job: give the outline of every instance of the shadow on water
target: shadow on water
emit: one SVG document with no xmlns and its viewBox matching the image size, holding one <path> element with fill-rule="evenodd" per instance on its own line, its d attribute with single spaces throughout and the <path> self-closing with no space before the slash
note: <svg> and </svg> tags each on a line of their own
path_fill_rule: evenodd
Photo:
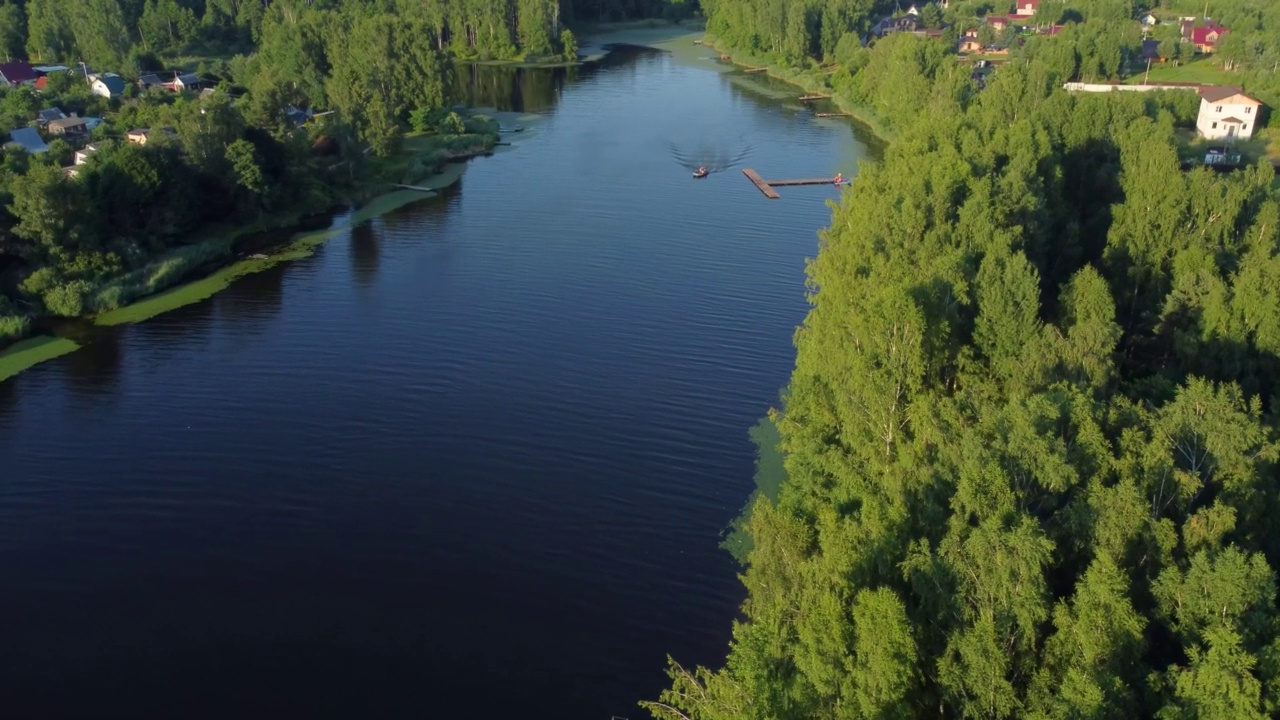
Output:
<svg viewBox="0 0 1280 720">
<path fill-rule="evenodd" d="M 94 326 L 86 326 L 76 334 L 75 340 L 83 345 L 81 349 L 66 356 L 63 367 L 68 388 L 82 398 L 92 398 L 107 395 L 116 389 L 124 362 L 124 355 L 121 330 L 114 328 L 101 328 Z"/>
<path fill-rule="evenodd" d="M 278 265 L 259 272 L 244 276 L 213 298 L 214 309 L 218 316 L 234 320 L 248 332 L 261 332 L 267 329 L 270 320 L 281 312 L 284 306 L 284 288 L 288 265 Z"/>
<path fill-rule="evenodd" d="M 144 322 L 129 326 L 149 343 L 154 343 L 157 347 L 182 344 L 194 337 L 206 335 L 216 318 L 215 303 L 207 300 L 183 306 L 162 314 Z"/>
<path fill-rule="evenodd" d="M 349 247 L 352 275 L 357 284 L 367 289 L 373 282 L 376 277 L 380 262 L 381 221 L 376 221 L 363 223 L 352 229 L 350 238 Z"/>
<path fill-rule="evenodd" d="M 8 429 L 16 426 L 20 421 L 20 415 L 16 411 L 19 399 L 17 388 L 18 383 L 15 379 L 10 381 L 0 381 L 0 428 Z"/>
</svg>

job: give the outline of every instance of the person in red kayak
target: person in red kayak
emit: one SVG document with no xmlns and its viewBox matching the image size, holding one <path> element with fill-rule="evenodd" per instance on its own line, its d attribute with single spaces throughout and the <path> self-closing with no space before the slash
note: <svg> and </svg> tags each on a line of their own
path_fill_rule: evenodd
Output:
<svg viewBox="0 0 1280 720">
<path fill-rule="evenodd" d="M 845 181 L 843 177 L 842 173 L 837 173 L 834 179 L 834 184 L 839 185 L 843 184 Z"/>
</svg>

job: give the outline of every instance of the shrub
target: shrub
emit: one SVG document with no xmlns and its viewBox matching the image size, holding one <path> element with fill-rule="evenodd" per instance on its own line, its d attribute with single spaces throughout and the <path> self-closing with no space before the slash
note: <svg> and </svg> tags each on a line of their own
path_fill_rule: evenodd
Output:
<svg viewBox="0 0 1280 720">
<path fill-rule="evenodd" d="M 89 281 L 75 280 L 55 286 L 47 291 L 41 296 L 47 311 L 55 315 L 67 317 L 76 317 L 83 314 L 85 307 L 85 297 L 93 288 Z"/>
<path fill-rule="evenodd" d="M 19 310 L 8 298 L 0 295 L 0 340 L 16 339 L 26 334 L 30 324 L 30 318 Z"/>
</svg>

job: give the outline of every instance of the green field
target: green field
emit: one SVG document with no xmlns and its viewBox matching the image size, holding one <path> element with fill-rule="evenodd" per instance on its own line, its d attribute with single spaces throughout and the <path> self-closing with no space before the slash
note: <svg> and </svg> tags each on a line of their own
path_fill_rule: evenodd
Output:
<svg viewBox="0 0 1280 720">
<path fill-rule="evenodd" d="M 1224 70 L 1217 66 L 1211 57 L 1202 56 L 1193 60 L 1182 62 L 1175 66 L 1173 61 L 1158 64 L 1153 62 L 1148 76 L 1144 68 L 1126 80 L 1126 84 L 1159 83 L 1191 83 L 1211 85 L 1238 85 L 1241 79 L 1238 73 Z"/>
</svg>

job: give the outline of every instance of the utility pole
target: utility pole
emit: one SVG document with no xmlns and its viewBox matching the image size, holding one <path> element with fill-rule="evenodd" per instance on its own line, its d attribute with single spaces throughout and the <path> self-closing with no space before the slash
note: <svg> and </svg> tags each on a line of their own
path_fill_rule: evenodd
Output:
<svg viewBox="0 0 1280 720">
<path fill-rule="evenodd" d="M 1144 76 L 1144 85 L 1149 85 L 1149 74 L 1151 63 L 1151 59 L 1152 58 L 1148 57 L 1147 62 L 1146 72 Z"/>
</svg>

